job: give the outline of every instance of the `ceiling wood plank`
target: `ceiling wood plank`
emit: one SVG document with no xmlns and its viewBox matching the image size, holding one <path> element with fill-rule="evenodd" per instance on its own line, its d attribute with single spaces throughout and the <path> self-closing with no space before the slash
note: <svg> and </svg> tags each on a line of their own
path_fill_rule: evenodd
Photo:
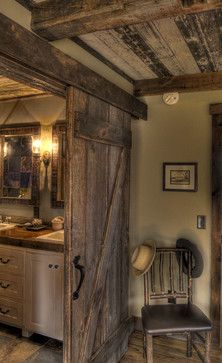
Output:
<svg viewBox="0 0 222 363">
<path fill-rule="evenodd" d="M 165 93 L 170 92 L 191 92 L 213 90 L 217 90 L 222 89 L 222 72 L 208 72 L 210 73 L 205 73 L 189 75 L 176 76 L 168 78 L 163 79 L 143 80 L 135 82 L 134 94 L 139 97 L 150 95 L 156 95 Z"/>
<path fill-rule="evenodd" d="M 46 93 L 45 92 L 35 89 L 23 84 L 2 76 L 0 76 L 0 100 L 6 100 L 20 98 L 29 97 L 37 95 L 43 95 Z"/>
<path fill-rule="evenodd" d="M 222 2 L 219 0 L 165 0 L 158 1 L 154 0 L 87 0 L 78 1 L 74 0 L 48 0 L 33 8 L 32 13 L 32 28 L 37 34 L 50 40 L 62 39 L 66 37 L 70 38 L 76 36 L 102 30 L 112 29 L 117 27 L 145 22 L 168 17 L 174 17 L 178 15 L 189 14 L 206 11 L 222 7 Z"/>
<path fill-rule="evenodd" d="M 210 40 L 211 34 L 209 34 L 209 28 L 206 29 L 205 24 L 207 18 L 205 18 L 205 21 L 201 21 L 199 14 L 193 14 L 191 15 L 178 17 L 175 21 L 180 31 L 190 50 L 194 57 L 201 72 L 213 72 L 218 70 L 212 57 L 211 50 L 211 45 L 212 40 Z M 214 31 L 216 30 L 215 23 L 214 25 Z"/>
<path fill-rule="evenodd" d="M 94 49 L 85 42 L 78 37 L 73 38 L 71 40 L 77 44 L 82 48 L 92 55 L 100 61 L 106 65 L 111 69 L 117 73 L 131 83 L 133 83 L 133 79 L 126 74 L 122 68 L 122 70 L 119 68 L 108 59 Z"/>
<path fill-rule="evenodd" d="M 26 65 L 34 71 L 40 72 L 49 77 L 66 85 L 71 85 L 105 101 L 119 108 L 137 118 L 147 119 L 147 105 L 121 89 L 96 73 L 73 59 L 54 47 L 44 40 L 30 32 L 2 14 L 0 14 L 0 31 L 1 35 L 0 50 L 0 57 L 9 58 L 21 64 Z"/>
<path fill-rule="evenodd" d="M 139 58 L 143 61 L 143 63 L 147 65 L 157 77 L 167 77 L 171 75 L 171 74 L 164 64 L 160 60 L 155 52 L 154 52 L 152 47 L 147 43 L 144 40 L 138 32 L 133 29 L 133 27 L 127 26 L 123 26 L 125 27 L 120 27 L 114 30 L 119 34 L 121 39 L 133 52 Z"/>
<path fill-rule="evenodd" d="M 114 30 L 110 30 L 108 31 L 104 31 L 83 35 L 80 38 L 95 49 L 105 57 L 107 58 L 119 68 L 125 72 L 129 76 L 135 80 L 149 78 L 156 78 L 156 75 L 152 71 L 149 66 L 142 61 L 130 48 L 121 38 L 119 34 Z"/>
<path fill-rule="evenodd" d="M 173 18 L 169 18 L 167 19 L 161 19 L 153 22 L 135 25 L 133 26 L 136 31 L 143 37 L 145 42 L 149 44 L 157 55 L 160 61 L 165 65 L 172 75 L 190 74 L 199 73 L 200 71 L 190 50 L 182 36 Z"/>
</svg>

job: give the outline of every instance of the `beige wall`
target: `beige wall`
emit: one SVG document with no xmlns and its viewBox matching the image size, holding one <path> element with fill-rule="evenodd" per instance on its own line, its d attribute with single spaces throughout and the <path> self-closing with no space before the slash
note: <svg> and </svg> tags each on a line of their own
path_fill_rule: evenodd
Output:
<svg viewBox="0 0 222 363">
<path fill-rule="evenodd" d="M 149 106 L 149 122 L 133 121 L 133 138 L 131 182 L 131 220 L 130 227 L 131 249 L 148 237 L 155 238 L 159 244 L 174 244 L 178 237 L 185 237 L 197 243 L 204 257 L 205 268 L 202 277 L 195 281 L 195 300 L 207 313 L 209 309 L 210 281 L 210 255 L 211 201 L 210 170 L 211 148 L 211 123 L 208 111 L 209 103 L 222 102 L 222 91 L 181 94 L 179 103 L 172 107 L 164 105 L 159 96 L 145 98 Z M 199 165 L 199 189 L 197 193 L 162 192 L 162 161 L 197 161 Z M 68 40 L 60 40 L 52 44 L 129 92 L 132 92 L 132 85 L 95 58 Z M 0 11 L 30 30 L 30 12 L 13 0 L 0 0 Z M 143 288 L 141 279 L 137 280 L 131 276 L 130 284 L 131 288 L 130 306 L 133 315 L 140 315 L 140 307 L 143 302 Z M 207 230 L 196 230 L 196 217 L 199 213 L 207 216 Z"/>
<path fill-rule="evenodd" d="M 34 98 L 8 102 L 0 102 L 0 125 L 5 124 L 9 125 L 19 123 L 25 123 L 40 122 L 41 126 L 41 139 L 42 143 L 41 148 L 41 153 L 47 150 L 48 151 L 51 146 L 52 140 L 52 125 L 58 120 L 65 120 L 65 100 L 54 96 L 48 96 L 41 98 Z M 47 175 L 44 165 L 41 162 L 40 177 L 40 217 L 45 220 L 50 221 L 54 217 L 58 215 L 63 215 L 63 209 L 51 209 L 51 163 L 49 166 Z M 33 217 L 33 206 L 0 204 L 0 215 L 6 215 L 21 216 L 31 218 Z"/>
<path fill-rule="evenodd" d="M 149 122 L 137 121 L 133 122 L 133 142 L 131 176 L 131 215 L 130 226 L 131 248 L 147 238 L 154 238 L 159 245 L 174 245 L 179 237 L 187 238 L 197 244 L 204 257 L 204 274 L 194 282 L 194 301 L 202 307 L 207 314 L 209 310 L 210 282 L 210 245 L 211 223 L 211 119 L 209 113 L 209 103 L 222 102 L 222 90 L 213 92 L 205 92 L 181 94 L 178 104 L 171 106 L 164 105 L 160 96 L 146 97 L 145 101 L 149 104 Z M 162 165 L 163 161 L 182 162 L 198 162 L 199 185 L 198 192 L 194 193 L 174 192 L 162 192 Z M 143 303 L 143 289 L 142 280 L 131 276 L 130 284 L 131 290 L 130 306 L 133 314 L 139 316 L 141 307 Z M 196 215 L 207 215 L 207 230 L 197 230 L 196 225 Z"/>
</svg>

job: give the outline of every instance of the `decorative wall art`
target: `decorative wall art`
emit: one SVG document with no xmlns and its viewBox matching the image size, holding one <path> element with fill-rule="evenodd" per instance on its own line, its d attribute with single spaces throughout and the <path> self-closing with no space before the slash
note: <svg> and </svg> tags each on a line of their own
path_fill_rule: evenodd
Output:
<svg viewBox="0 0 222 363">
<path fill-rule="evenodd" d="M 184 163 L 180 162 L 175 163 L 173 162 L 164 162 L 163 165 L 163 191 L 179 191 L 192 192 L 196 192 L 198 188 L 197 176 L 197 163 L 193 162 Z"/>
</svg>

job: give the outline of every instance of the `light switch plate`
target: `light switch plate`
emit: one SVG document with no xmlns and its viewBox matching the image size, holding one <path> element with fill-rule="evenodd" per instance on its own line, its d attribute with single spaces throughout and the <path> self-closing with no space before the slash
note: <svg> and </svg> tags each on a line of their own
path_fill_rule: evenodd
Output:
<svg viewBox="0 0 222 363">
<path fill-rule="evenodd" d="M 197 228 L 200 229 L 206 229 L 206 216 L 202 215 L 198 215 L 197 218 Z"/>
</svg>

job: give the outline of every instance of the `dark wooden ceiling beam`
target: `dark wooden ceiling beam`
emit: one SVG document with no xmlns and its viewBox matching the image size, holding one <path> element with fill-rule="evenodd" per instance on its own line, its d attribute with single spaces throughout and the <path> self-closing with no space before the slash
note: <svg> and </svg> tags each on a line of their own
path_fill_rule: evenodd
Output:
<svg viewBox="0 0 222 363">
<path fill-rule="evenodd" d="M 222 72 L 211 72 L 209 73 L 204 73 L 188 75 L 176 76 L 168 78 L 163 79 L 159 79 L 141 80 L 135 82 L 134 93 L 135 96 L 140 97 L 150 95 L 156 95 L 165 93 L 170 92 L 193 92 L 198 91 L 217 90 L 222 89 Z"/>
<path fill-rule="evenodd" d="M 35 4 L 34 3 L 32 0 L 15 0 L 22 5 L 24 7 L 30 11 L 32 10 Z"/>
<path fill-rule="evenodd" d="M 55 82 L 64 84 L 66 86 L 71 85 L 105 101 L 119 108 L 137 118 L 147 119 L 147 105 L 126 92 L 104 78 L 51 45 L 46 41 L 40 38 L 5 16 L 0 13 L 0 32 L 1 36 L 0 47 L 0 65 L 1 73 L 5 75 L 4 70 L 7 72 L 7 60 L 10 62 L 17 62 L 22 65 L 28 65 L 27 74 L 31 69 L 31 73 L 36 72 L 52 78 Z M 35 82 L 31 85 L 35 88 Z M 36 82 L 38 87 L 38 80 Z M 4 69 L 2 66 L 4 63 Z"/>
<path fill-rule="evenodd" d="M 139 23 L 169 17 L 174 17 L 178 15 L 201 12 L 220 7 L 222 7 L 222 2 L 219 0 L 163 0 L 159 1 L 151 0 L 110 0 L 108 3 L 107 0 L 84 0 L 80 1 L 72 0 L 48 0 L 33 8 L 32 13 L 32 29 L 41 36 L 50 40 L 61 39 L 66 37 L 70 38 L 76 36 L 101 30 L 105 30 L 115 28 L 121 26 Z"/>
</svg>

